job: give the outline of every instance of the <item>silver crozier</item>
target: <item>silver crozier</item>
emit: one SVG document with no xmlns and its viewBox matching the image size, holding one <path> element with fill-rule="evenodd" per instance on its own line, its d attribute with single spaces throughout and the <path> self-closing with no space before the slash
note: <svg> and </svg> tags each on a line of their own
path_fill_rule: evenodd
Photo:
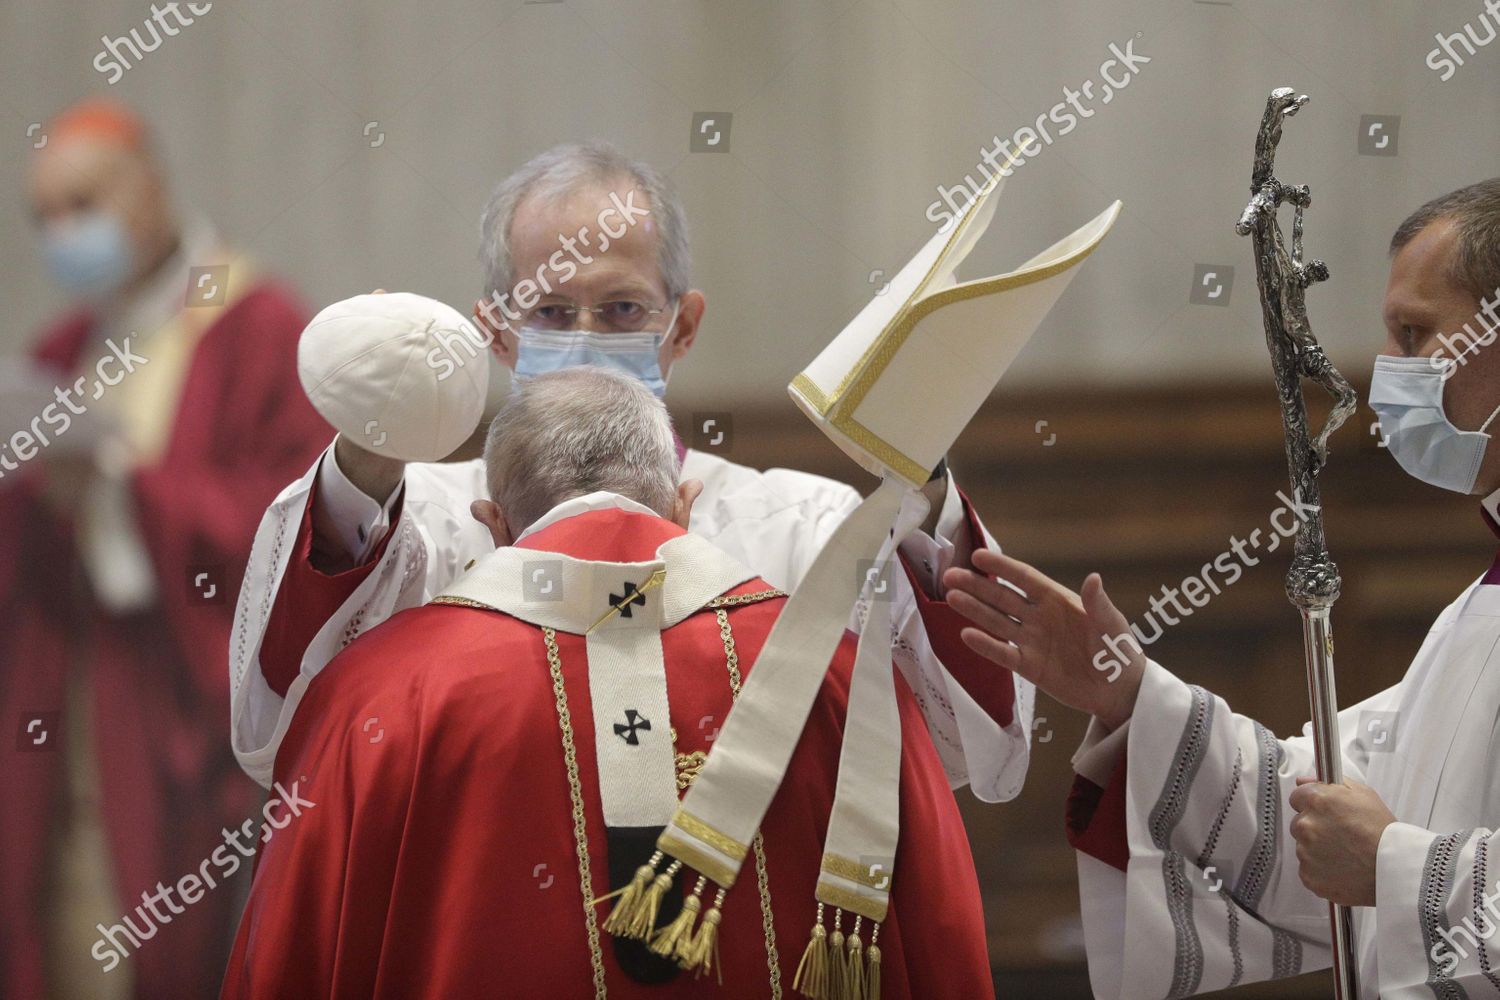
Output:
<svg viewBox="0 0 1500 1000">
<path fill-rule="evenodd" d="M 1302 613 L 1306 666 L 1318 779 L 1328 784 L 1343 781 L 1329 611 L 1340 593 L 1340 575 L 1328 552 L 1324 534 L 1318 477 L 1327 459 L 1327 439 L 1357 407 L 1356 392 L 1329 361 L 1309 328 L 1305 298 L 1307 287 L 1330 277 L 1323 260 L 1303 260 L 1303 214 L 1310 202 L 1309 187 L 1284 185 L 1273 175 L 1273 162 L 1285 119 L 1295 114 L 1309 99 L 1286 87 L 1271 92 L 1256 139 L 1250 201 L 1235 227 L 1238 235 L 1251 235 L 1264 322 L 1281 409 L 1293 498 L 1302 500 L 1313 512 L 1300 521 L 1285 589 L 1290 600 Z M 1345 906 L 1330 903 L 1335 991 L 1338 1000 L 1355 1000 L 1358 996 L 1351 911 Z M 1301 379 L 1310 379 L 1334 397 L 1335 403 L 1322 429 L 1311 438 Z M 1295 211 L 1291 249 L 1289 254 L 1277 218 L 1282 202 L 1291 202 Z"/>
</svg>

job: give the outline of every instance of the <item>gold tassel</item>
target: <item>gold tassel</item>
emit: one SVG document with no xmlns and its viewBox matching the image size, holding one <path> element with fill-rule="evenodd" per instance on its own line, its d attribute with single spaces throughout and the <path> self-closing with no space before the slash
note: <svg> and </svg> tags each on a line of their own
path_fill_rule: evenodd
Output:
<svg viewBox="0 0 1500 1000">
<path fill-rule="evenodd" d="M 696 936 L 686 951 L 681 955 L 679 963 L 682 968 L 695 970 L 695 978 L 711 971 L 716 973 L 719 985 L 723 986 L 722 969 L 719 964 L 719 953 L 718 934 L 722 917 L 722 906 L 726 889 L 720 888 L 712 906 L 704 916 Z"/>
<path fill-rule="evenodd" d="M 620 897 L 602 926 L 606 933 L 617 936 L 626 936 L 626 930 L 634 919 L 635 913 L 647 884 L 655 874 L 655 865 L 662 859 L 662 852 L 656 851 L 648 862 L 637 869 L 630 882 L 624 887 L 592 901 L 593 906 L 616 897 Z"/>
<path fill-rule="evenodd" d="M 827 932 L 823 925 L 823 905 L 820 901 L 816 921 L 812 929 L 811 936 L 794 976 L 793 988 L 811 1000 L 825 1000 L 827 983 Z"/>
<path fill-rule="evenodd" d="M 849 1000 L 864 1000 L 865 982 L 864 958 L 859 933 L 861 920 L 857 918 L 854 927 L 847 939 L 847 970 L 845 982 L 845 997 Z"/>
<path fill-rule="evenodd" d="M 877 944 L 879 928 L 878 922 L 872 929 L 870 946 L 867 950 L 867 958 L 868 964 L 866 984 L 865 1000 L 879 1000 L 881 989 L 881 951 Z"/>
<path fill-rule="evenodd" d="M 654 930 L 661 902 L 672 883 L 673 878 L 682 865 L 681 861 L 674 861 L 666 870 L 656 876 L 642 894 L 635 907 L 623 936 L 645 942 L 649 941 Z"/>
<path fill-rule="evenodd" d="M 828 967 L 825 997 L 829 1000 L 845 1000 L 846 994 L 845 983 L 847 968 L 845 953 L 845 937 L 840 927 L 842 911 L 836 908 L 834 919 L 834 928 L 829 940 Z"/>
<path fill-rule="evenodd" d="M 671 923 L 657 933 L 649 947 L 652 952 L 663 957 L 680 957 L 692 940 L 694 923 L 701 909 L 700 895 L 706 880 L 701 875 L 691 895 L 684 900 L 681 911 Z"/>
</svg>

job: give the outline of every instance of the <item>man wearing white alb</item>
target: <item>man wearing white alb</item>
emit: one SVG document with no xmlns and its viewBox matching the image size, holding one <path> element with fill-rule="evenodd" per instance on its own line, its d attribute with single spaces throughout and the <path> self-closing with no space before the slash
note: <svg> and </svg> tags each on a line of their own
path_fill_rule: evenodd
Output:
<svg viewBox="0 0 1500 1000">
<path fill-rule="evenodd" d="M 1472 999 L 1500 991 L 1500 583 L 1500 559 L 1441 614 L 1401 683 L 1340 713 L 1345 784 L 1317 783 L 1310 731 L 1283 741 L 1209 692 L 1180 681 L 1127 640 L 1132 629 L 1091 574 L 1078 596 L 1022 563 L 981 552 L 973 560 L 981 572 L 1002 573 L 1027 593 L 1023 600 L 964 570 L 947 572 L 950 602 L 984 628 L 965 630 L 964 640 L 1064 702 L 1095 717 L 1074 765 L 1078 775 L 1069 806 L 1068 835 L 1077 852 L 1091 981 L 1098 996 L 1137 999 L 1184 996 L 1324 968 L 1330 963 L 1327 900 L 1353 907 L 1362 997 Z M 1487 433 L 1500 407 L 1500 182 L 1500 177 L 1442 196 L 1413 213 L 1396 231 L 1384 312 L 1387 337 L 1369 393 L 1391 453 L 1406 472 L 1434 486 L 1476 496 L 1489 528 L 1500 536 L 1500 454 Z M 1121 644 L 1130 663 L 1105 660 Z"/>
<path fill-rule="evenodd" d="M 283 733 L 308 682 L 343 646 L 400 610 L 424 604 L 494 546 L 485 528 L 470 515 L 470 503 L 486 495 L 482 460 L 407 464 L 378 454 L 341 435 L 307 473 L 285 490 L 264 516 L 242 590 L 231 651 L 233 749 L 245 771 L 265 785 Z M 488 298 L 476 303 L 476 317 L 498 358 L 520 378 L 574 364 L 599 363 L 627 371 L 662 395 L 671 366 L 691 349 L 705 309 L 704 295 L 689 286 L 687 236 L 681 205 L 655 170 L 600 143 L 557 147 L 533 159 L 496 188 L 481 223 Z M 892 652 L 924 713 L 940 758 L 954 786 L 967 782 L 979 798 L 998 802 L 1017 795 L 1027 769 L 1034 689 L 967 648 L 958 637 L 964 621 L 946 602 L 940 576 L 949 566 L 968 567 L 972 551 L 996 545 L 942 466 L 925 491 L 932 509 L 925 526 L 903 544 L 892 609 Z M 835 527 L 861 502 L 848 485 L 790 469 L 755 470 L 679 444 L 682 482 L 702 482 L 690 526 L 780 589 L 793 589 Z M 464 365 L 462 352 L 432 357 L 437 365 Z"/>
</svg>

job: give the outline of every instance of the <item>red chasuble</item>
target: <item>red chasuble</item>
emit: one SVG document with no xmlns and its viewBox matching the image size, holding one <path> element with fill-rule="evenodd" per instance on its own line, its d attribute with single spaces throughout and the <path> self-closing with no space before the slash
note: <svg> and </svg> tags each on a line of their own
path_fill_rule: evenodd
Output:
<svg viewBox="0 0 1500 1000">
<path fill-rule="evenodd" d="M 43 916 L 56 901 L 46 896 L 50 832 L 66 802 L 63 752 L 23 752 L 17 731 L 30 716 L 43 715 L 56 747 L 73 726 L 90 726 L 101 795 L 100 807 L 123 917 L 141 903 L 141 894 L 192 873 L 223 843 L 220 831 L 258 815 L 259 793 L 240 773 L 228 748 L 227 648 L 237 591 L 261 513 L 285 483 L 308 466 L 331 434 L 299 389 L 294 350 L 306 315 L 288 293 L 269 283 L 250 288 L 203 332 L 189 360 L 163 455 L 131 475 L 130 484 L 159 591 L 158 606 L 144 613 L 114 616 L 94 603 L 74 548 L 74 528 L 58 519 L 37 497 L 46 455 L 7 473 L 0 487 L 0 711 L 7 751 L 0 781 L 0 998 L 45 997 Z M 155 998 L 208 996 L 218 986 L 236 909 L 235 889 L 222 886 L 174 916 L 124 959 L 133 966 L 138 996 Z M 58 324 L 40 341 L 37 358 L 67 373 L 93 362 L 92 317 L 80 313 Z M 70 670 L 85 670 L 93 718 L 69 718 L 64 699 Z M 198 572 L 211 574 L 195 593 L 191 585 Z M 75 961 L 96 962 L 85 950 Z"/>
<path fill-rule="evenodd" d="M 815 885 L 834 789 L 855 642 L 847 636 L 826 678 L 788 772 L 763 824 L 765 878 L 750 859 L 726 899 L 720 934 L 722 982 L 686 973 L 650 986 L 627 974 L 601 926 L 609 905 L 586 906 L 582 870 L 597 897 L 613 889 L 601 807 L 584 636 L 557 633 L 558 666 L 569 724 L 564 724 L 541 629 L 493 610 L 434 604 L 403 612 L 359 639 L 312 681 L 281 746 L 274 773 L 282 786 L 315 803 L 264 842 L 224 986 L 224 998 L 440 998 L 506 996 L 579 998 L 596 995 L 592 956 L 596 946 L 608 995 L 616 997 L 746 997 L 793 996 L 792 979 L 816 916 Z M 979 890 L 966 835 L 919 709 L 897 674 L 902 731 L 901 826 L 890 916 L 879 931 L 885 998 L 992 997 Z M 661 633 L 676 753 L 706 752 L 732 705 L 726 646 L 713 610 L 701 610 Z M 520 546 L 605 562 L 647 561 L 680 528 L 651 516 L 606 509 L 566 518 L 524 539 Z M 770 598 L 726 609 L 741 673 L 747 675 L 785 599 Z M 754 579 L 730 592 L 750 595 L 770 588 Z M 570 783 L 576 779 L 582 817 L 575 817 Z"/>
</svg>

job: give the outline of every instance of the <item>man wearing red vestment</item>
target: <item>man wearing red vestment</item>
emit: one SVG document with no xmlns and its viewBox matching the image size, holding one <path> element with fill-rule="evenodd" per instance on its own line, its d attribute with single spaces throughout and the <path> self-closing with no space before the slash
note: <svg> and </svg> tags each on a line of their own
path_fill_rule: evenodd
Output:
<svg viewBox="0 0 1500 1000">
<path fill-rule="evenodd" d="M 485 492 L 483 464 L 464 450 L 444 462 L 404 462 L 367 450 L 362 435 L 343 434 L 267 509 L 245 578 L 237 624 L 244 636 L 231 649 L 233 746 L 246 773 L 268 786 L 277 747 L 305 686 L 350 639 L 443 591 L 470 561 L 491 551 L 489 536 L 467 515 L 470 502 Z M 704 295 L 691 287 L 689 240 L 682 201 L 659 172 L 601 142 L 562 145 L 538 155 L 499 184 L 481 222 L 487 299 L 476 303 L 476 322 L 490 340 L 489 348 L 437 336 L 425 361 L 442 379 L 464 364 L 488 364 L 490 351 L 519 378 L 589 361 L 632 373 L 662 397 L 672 368 L 692 350 L 706 306 Z M 901 572 L 892 575 L 891 654 L 914 692 L 953 788 L 966 784 L 983 801 L 1007 801 L 1019 793 L 1029 762 L 1034 693 L 1030 683 L 1000 671 L 958 639 L 965 620 L 946 604 L 940 578 L 947 567 L 969 565 L 972 551 L 997 546 L 942 461 L 924 491 L 930 503 L 927 521 L 900 544 Z M 791 469 L 754 469 L 726 458 L 727 442 L 705 434 L 700 447 L 679 446 L 680 478 L 703 484 L 690 530 L 724 549 L 781 590 L 794 588 L 830 537 L 861 503 L 860 492 L 843 483 Z M 916 409 L 941 405 L 947 389 L 936 382 L 909 400 Z M 546 279 L 546 295 L 536 296 L 537 277 Z"/>
<path fill-rule="evenodd" d="M 278 748 L 273 781 L 311 802 L 265 842 L 225 983 L 224 998 L 371 997 L 791 997 L 802 949 L 821 910 L 813 900 L 835 787 L 854 653 L 852 634 L 838 650 L 741 878 L 724 895 L 714 960 L 706 976 L 683 970 L 637 943 L 604 934 L 608 907 L 592 902 L 624 884 L 650 851 L 659 829 L 639 809 L 664 791 L 669 810 L 691 783 L 785 601 L 783 595 L 710 543 L 685 530 L 697 484 L 678 485 L 671 427 L 662 403 L 631 376 L 583 365 L 521 382 L 492 426 L 485 456 L 492 499 L 473 505 L 498 547 L 432 603 L 401 612 L 352 643 L 312 680 Z M 918 705 L 897 675 L 901 735 L 900 826 L 891 909 L 878 934 L 883 998 L 992 996 L 976 874 L 955 801 Z M 686 877 L 662 900 L 658 929 L 681 909 Z M 828 963 L 865 960 L 829 948 Z"/>
<path fill-rule="evenodd" d="M 223 747 L 228 685 L 223 663 L 234 601 L 260 512 L 288 476 L 311 459 L 328 430 L 296 387 L 294 342 L 306 318 L 287 293 L 221 245 L 205 223 L 178 221 L 142 122 L 118 103 L 91 99 L 50 121 L 31 165 L 30 198 L 50 270 L 80 305 L 39 337 L 26 370 L 46 393 L 24 418 L 7 417 L 0 445 L 0 679 L 0 715 L 16 748 L 0 775 L 0 997 L 202 997 L 217 988 L 239 895 L 231 883 L 195 896 L 176 887 L 222 843 L 220 831 L 255 814 L 258 801 Z"/>
</svg>

